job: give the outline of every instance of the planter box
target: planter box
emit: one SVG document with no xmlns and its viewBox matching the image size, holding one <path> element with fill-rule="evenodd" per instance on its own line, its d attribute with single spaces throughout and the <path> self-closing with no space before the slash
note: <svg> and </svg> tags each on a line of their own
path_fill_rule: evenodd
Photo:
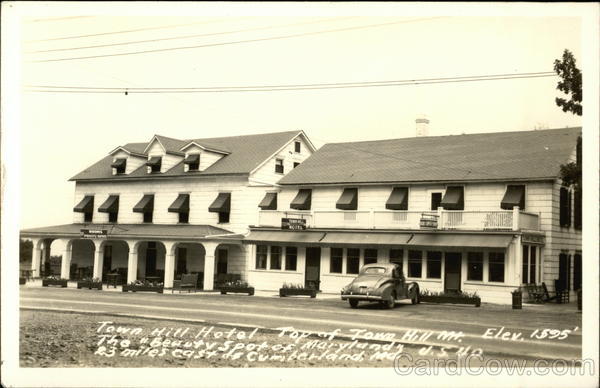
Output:
<svg viewBox="0 0 600 388">
<path fill-rule="evenodd" d="M 145 292 L 154 292 L 163 293 L 163 286 L 155 286 L 133 285 L 123 285 L 122 287 L 122 291 L 125 292 L 131 291 L 132 292 L 138 292 L 136 291 Z"/>
<path fill-rule="evenodd" d="M 308 296 L 312 298 L 316 297 L 317 290 L 315 289 L 294 289 L 280 288 L 279 291 L 279 295 L 280 297 L 301 295 Z"/>
<path fill-rule="evenodd" d="M 19 277 L 19 285 L 23 285 L 26 284 L 26 278 L 22 277 Z"/>
<path fill-rule="evenodd" d="M 65 279 L 43 279 L 42 281 L 42 285 L 43 287 L 54 286 L 59 286 L 65 288 L 67 287 L 67 280 Z"/>
<path fill-rule="evenodd" d="M 231 293 L 245 293 L 249 295 L 250 296 L 254 295 L 254 287 L 236 287 L 220 286 L 219 289 L 220 293 L 224 295 L 224 294 Z"/>
<path fill-rule="evenodd" d="M 463 297 L 443 296 L 432 296 L 420 295 L 419 298 L 421 302 L 434 303 L 439 303 L 462 304 L 473 305 L 476 307 L 480 307 L 481 303 L 481 298 L 467 298 Z"/>
<path fill-rule="evenodd" d="M 83 288 L 94 289 L 102 290 L 102 282 L 82 281 L 78 281 L 77 284 L 77 288 L 79 289 Z"/>
</svg>

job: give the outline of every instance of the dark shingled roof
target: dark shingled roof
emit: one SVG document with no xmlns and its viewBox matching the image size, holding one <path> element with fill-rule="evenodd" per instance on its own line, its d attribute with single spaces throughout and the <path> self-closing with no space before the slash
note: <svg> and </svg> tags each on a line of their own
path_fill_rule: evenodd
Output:
<svg viewBox="0 0 600 388">
<path fill-rule="evenodd" d="M 581 128 L 564 128 L 560 129 L 529 131 L 489 133 L 433 137 L 420 137 L 374 141 L 327 144 L 280 180 L 278 184 L 301 185 L 336 183 L 365 183 L 394 182 L 398 183 L 423 182 L 540 179 L 552 179 L 559 175 L 560 165 L 566 162 L 576 147 L 576 139 L 581 133 Z"/>
<path fill-rule="evenodd" d="M 108 238 L 145 237 L 153 237 L 160 236 L 162 239 L 167 237 L 184 239 L 205 237 L 209 238 L 214 235 L 233 234 L 230 231 L 209 225 L 171 225 L 149 224 L 90 224 L 77 223 L 73 224 L 68 224 L 26 229 L 21 231 L 21 235 L 26 237 L 51 236 L 62 236 L 73 237 L 80 236 L 80 229 L 108 229 Z"/>
<path fill-rule="evenodd" d="M 238 136 L 183 140 L 179 140 L 156 135 L 169 152 L 178 152 L 184 146 L 194 141 L 208 148 L 229 153 L 204 171 L 184 173 L 183 161 L 164 173 L 156 176 L 176 176 L 180 175 L 189 176 L 243 174 L 248 174 L 287 143 L 298 135 L 302 131 L 289 131 L 285 132 Z M 123 180 L 139 177 L 148 177 L 146 166 L 142 166 L 128 175 L 112 175 L 111 165 L 113 157 L 109 155 L 84 170 L 69 180 L 95 180 L 100 179 Z M 148 143 L 130 143 L 122 147 L 136 153 L 142 154 Z"/>
</svg>

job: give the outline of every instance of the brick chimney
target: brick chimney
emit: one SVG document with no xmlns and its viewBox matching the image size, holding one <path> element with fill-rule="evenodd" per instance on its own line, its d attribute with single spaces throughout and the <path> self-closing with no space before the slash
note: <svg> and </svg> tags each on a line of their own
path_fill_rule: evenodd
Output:
<svg viewBox="0 0 600 388">
<path fill-rule="evenodd" d="M 417 117 L 416 122 L 416 137 L 424 137 L 428 136 L 429 128 L 429 119 L 428 119 L 423 115 L 421 115 Z"/>
</svg>

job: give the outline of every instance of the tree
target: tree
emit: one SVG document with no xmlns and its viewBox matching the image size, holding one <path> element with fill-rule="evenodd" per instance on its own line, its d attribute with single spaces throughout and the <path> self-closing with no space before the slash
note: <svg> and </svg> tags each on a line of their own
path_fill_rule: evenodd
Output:
<svg viewBox="0 0 600 388">
<path fill-rule="evenodd" d="M 562 60 L 554 60 L 554 69 L 561 79 L 559 81 L 557 85 L 557 89 L 563 92 L 568 96 L 571 96 L 569 100 L 557 97 L 555 99 L 557 106 L 561 107 L 564 112 L 571 112 L 579 116 L 582 116 L 582 76 L 581 72 L 576 66 L 576 61 L 572 53 L 568 49 L 564 49 Z"/>
<path fill-rule="evenodd" d="M 556 88 L 564 93 L 571 98 L 568 100 L 556 97 L 555 100 L 557 106 L 561 107 L 564 112 L 570 112 L 578 116 L 582 116 L 582 76 L 581 72 L 576 66 L 576 61 L 572 53 L 568 49 L 564 49 L 562 60 L 554 60 L 554 69 L 561 79 L 559 81 Z M 577 142 L 577 163 L 571 162 L 560 166 L 560 176 L 565 186 L 569 186 L 573 185 L 576 191 L 581 190 L 582 186 L 582 160 L 581 162 L 582 140 L 580 135 Z"/>
</svg>

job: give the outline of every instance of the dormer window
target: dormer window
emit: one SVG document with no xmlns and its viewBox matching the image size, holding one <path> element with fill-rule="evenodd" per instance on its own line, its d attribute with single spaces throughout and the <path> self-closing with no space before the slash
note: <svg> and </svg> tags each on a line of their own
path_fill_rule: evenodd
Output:
<svg viewBox="0 0 600 388">
<path fill-rule="evenodd" d="M 184 160 L 184 164 L 188 167 L 186 171 L 198 171 L 199 169 L 200 155 L 198 154 L 188 154 Z"/>
<path fill-rule="evenodd" d="M 126 165 L 127 159 L 123 158 L 116 158 L 111 165 L 113 169 L 113 175 L 124 174 L 125 174 L 126 169 Z"/>
<path fill-rule="evenodd" d="M 276 159 L 275 164 L 275 172 L 281 174 L 285 173 L 284 172 L 284 168 L 283 159 Z"/>
<path fill-rule="evenodd" d="M 148 159 L 148 160 L 146 164 L 148 167 L 148 173 L 160 173 L 161 169 L 162 157 L 158 156 L 153 156 Z"/>
</svg>

